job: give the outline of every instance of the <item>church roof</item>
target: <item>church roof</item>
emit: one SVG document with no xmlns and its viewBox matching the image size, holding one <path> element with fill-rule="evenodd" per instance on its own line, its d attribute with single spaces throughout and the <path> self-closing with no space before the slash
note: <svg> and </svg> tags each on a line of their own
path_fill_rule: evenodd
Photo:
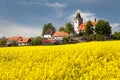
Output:
<svg viewBox="0 0 120 80">
<path fill-rule="evenodd" d="M 85 22 L 83 23 L 78 27 L 79 31 L 84 31 L 86 27 L 87 23 L 88 22 Z M 97 21 L 95 21 L 91 23 L 93 24 L 91 25 L 95 26 L 97 23 Z"/>
<path fill-rule="evenodd" d="M 78 10 L 75 18 L 81 18 L 80 12 L 79 8 Z"/>
</svg>

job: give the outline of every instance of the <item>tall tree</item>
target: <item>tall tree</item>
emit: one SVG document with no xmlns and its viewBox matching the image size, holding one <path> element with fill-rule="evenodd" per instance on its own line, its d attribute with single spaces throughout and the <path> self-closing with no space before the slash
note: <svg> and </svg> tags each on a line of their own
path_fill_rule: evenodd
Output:
<svg viewBox="0 0 120 80">
<path fill-rule="evenodd" d="M 93 27 L 91 26 L 93 26 L 91 21 L 88 21 L 85 29 L 85 35 L 88 36 L 92 35 L 93 33 Z"/>
<path fill-rule="evenodd" d="M 50 29 L 54 31 L 55 33 L 56 30 L 52 23 L 47 23 L 49 24 L 45 24 L 43 27 L 42 36 L 46 33 L 46 31 Z"/>
<path fill-rule="evenodd" d="M 72 34 L 74 33 L 74 29 L 73 25 L 69 22 L 65 24 L 66 30 L 67 33 Z"/>
<path fill-rule="evenodd" d="M 58 31 L 64 31 L 65 33 L 65 28 L 63 27 L 59 27 Z"/>
<path fill-rule="evenodd" d="M 108 21 L 103 20 L 99 20 L 97 24 L 96 25 L 95 30 L 96 34 L 100 34 L 105 36 L 109 36 L 111 33 L 111 28 Z"/>
</svg>

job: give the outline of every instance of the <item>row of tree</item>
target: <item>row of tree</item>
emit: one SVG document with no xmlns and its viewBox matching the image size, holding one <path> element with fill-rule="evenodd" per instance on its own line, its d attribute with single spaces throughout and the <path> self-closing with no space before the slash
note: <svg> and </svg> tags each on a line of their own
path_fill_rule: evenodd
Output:
<svg viewBox="0 0 120 80">
<path fill-rule="evenodd" d="M 106 37 L 110 37 L 111 35 L 111 31 L 112 33 L 111 28 L 111 27 L 108 21 L 103 20 L 99 20 L 96 25 L 93 25 L 91 21 L 88 21 L 84 32 L 80 32 L 80 35 L 83 36 L 87 37 L 87 39 L 98 40 L 105 40 Z"/>
<path fill-rule="evenodd" d="M 73 25 L 69 22 L 65 24 L 65 27 L 61 26 L 62 27 L 59 27 L 58 31 L 62 31 L 66 32 L 70 34 L 74 34 L 75 33 Z"/>
<path fill-rule="evenodd" d="M 58 31 L 62 31 L 66 32 L 70 34 L 73 34 L 74 33 L 74 29 L 73 25 L 69 22 L 68 21 L 65 25 L 65 27 L 61 26 L 62 27 L 59 27 Z M 47 23 L 49 24 L 45 24 L 43 27 L 42 36 L 47 32 L 47 30 L 51 29 L 53 32 L 56 32 L 57 30 L 53 25 L 52 23 Z"/>
<path fill-rule="evenodd" d="M 88 39 L 97 40 L 104 40 L 106 36 L 107 37 L 110 37 L 111 35 L 111 31 L 112 33 L 111 28 L 109 22 L 104 20 L 99 20 L 95 26 L 94 28 L 93 25 L 91 21 L 88 21 L 86 26 L 85 31 L 81 31 L 79 34 L 79 36 L 82 36 Z M 67 22 L 63 28 L 63 26 L 59 27 L 58 31 L 62 31 L 66 32 L 70 34 L 75 34 L 74 28 L 72 24 L 69 22 Z M 31 39 L 30 44 L 31 45 L 38 45 L 42 44 L 42 38 L 40 36 L 29 38 Z M 52 23 L 47 23 L 49 24 L 45 24 L 43 27 L 42 35 L 44 35 L 47 30 L 50 29 L 54 32 L 56 32 L 56 28 L 54 27 Z M 0 46 L 5 46 L 7 41 L 7 38 L 5 37 L 1 37 L 0 40 Z M 113 34 L 113 38 L 116 39 L 120 39 L 120 32 L 116 32 Z M 65 43 L 69 41 L 70 38 L 65 37 L 64 39 L 63 37 L 63 42 L 65 42 Z M 16 44 L 17 43 L 13 41 L 12 44 Z"/>
</svg>

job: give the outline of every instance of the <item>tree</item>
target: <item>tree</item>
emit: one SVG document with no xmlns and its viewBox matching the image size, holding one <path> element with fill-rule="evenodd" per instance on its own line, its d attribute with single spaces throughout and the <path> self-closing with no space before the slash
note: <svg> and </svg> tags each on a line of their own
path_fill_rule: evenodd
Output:
<svg viewBox="0 0 120 80">
<path fill-rule="evenodd" d="M 85 29 L 85 35 L 88 36 L 92 35 L 93 34 L 93 30 L 91 21 L 88 21 Z"/>
<path fill-rule="evenodd" d="M 2 40 L 0 40 L 0 48 L 2 45 Z"/>
<path fill-rule="evenodd" d="M 5 46 L 7 41 L 7 38 L 5 37 L 1 37 L 0 40 L 0 44 L 1 46 Z"/>
<path fill-rule="evenodd" d="M 42 43 L 42 38 L 39 36 L 32 38 L 31 39 L 30 45 L 41 45 Z"/>
<path fill-rule="evenodd" d="M 114 35 L 114 39 L 120 39 L 120 32 L 115 32 Z"/>
<path fill-rule="evenodd" d="M 63 42 L 64 43 L 69 43 L 70 39 L 70 37 L 66 36 L 65 37 L 64 36 L 62 40 Z"/>
<path fill-rule="evenodd" d="M 52 23 L 47 23 L 49 24 L 45 24 L 43 27 L 42 36 L 46 33 L 46 31 L 50 29 L 54 31 L 55 33 L 56 30 Z"/>
<path fill-rule="evenodd" d="M 12 41 L 10 44 L 10 46 L 18 46 L 18 45 L 17 41 Z"/>
<path fill-rule="evenodd" d="M 99 20 L 97 24 L 96 25 L 95 30 L 96 34 L 100 34 L 105 36 L 109 36 L 111 33 L 111 28 L 108 21 L 103 20 Z"/>
<path fill-rule="evenodd" d="M 74 33 L 74 29 L 73 25 L 69 22 L 65 24 L 66 30 L 67 33 L 72 34 Z"/>
<path fill-rule="evenodd" d="M 65 33 L 65 28 L 63 27 L 59 27 L 58 31 L 64 31 Z"/>
<path fill-rule="evenodd" d="M 106 40 L 104 38 L 104 35 L 100 34 L 96 34 L 95 36 L 95 40 L 100 41 Z"/>
</svg>

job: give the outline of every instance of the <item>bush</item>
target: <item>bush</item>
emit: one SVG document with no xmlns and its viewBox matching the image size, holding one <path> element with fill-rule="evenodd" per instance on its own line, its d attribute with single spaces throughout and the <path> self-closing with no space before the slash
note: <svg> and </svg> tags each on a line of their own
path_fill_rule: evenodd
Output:
<svg viewBox="0 0 120 80">
<path fill-rule="evenodd" d="M 114 39 L 120 39 L 120 32 L 115 32 L 114 35 Z"/>
<path fill-rule="evenodd" d="M 70 39 L 70 37 L 63 37 L 63 41 L 62 39 L 63 43 L 69 43 Z"/>
<path fill-rule="evenodd" d="M 103 41 L 104 39 L 104 35 L 98 34 L 95 35 L 95 40 L 99 41 Z"/>
<path fill-rule="evenodd" d="M 31 38 L 31 40 L 30 45 L 34 45 L 33 46 L 37 45 L 41 45 L 42 43 L 42 38 L 38 36 L 37 37 Z"/>
</svg>

